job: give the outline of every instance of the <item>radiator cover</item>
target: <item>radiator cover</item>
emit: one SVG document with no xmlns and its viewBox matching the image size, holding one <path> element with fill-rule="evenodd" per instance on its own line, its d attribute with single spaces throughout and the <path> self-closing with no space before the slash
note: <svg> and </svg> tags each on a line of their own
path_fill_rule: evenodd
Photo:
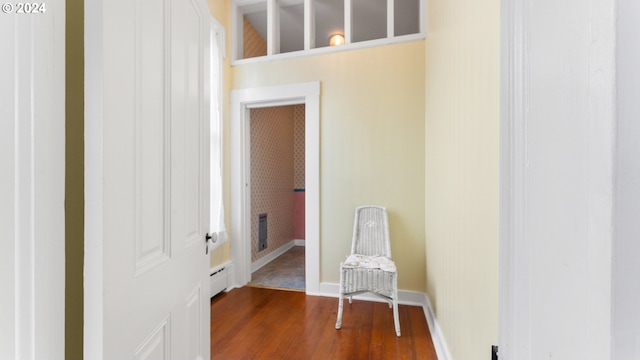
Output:
<svg viewBox="0 0 640 360">
<path fill-rule="evenodd" d="M 223 267 L 210 275 L 210 298 L 225 290 L 228 286 L 228 271 L 227 267 Z"/>
</svg>

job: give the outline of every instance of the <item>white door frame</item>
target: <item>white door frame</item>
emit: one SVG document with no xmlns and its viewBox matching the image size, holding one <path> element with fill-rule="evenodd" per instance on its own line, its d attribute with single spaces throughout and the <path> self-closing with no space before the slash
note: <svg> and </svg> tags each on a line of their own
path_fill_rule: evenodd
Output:
<svg viewBox="0 0 640 360">
<path fill-rule="evenodd" d="M 3 8 L 6 13 L 0 14 L 0 46 L 6 53 L 0 60 L 0 232 L 0 350 L 0 359 L 63 359 L 65 342 L 65 105 L 65 5 L 62 0 L 46 2 L 46 14 L 18 14 L 16 6 L 7 3 Z"/>
<path fill-rule="evenodd" d="M 501 108 L 500 135 L 500 189 L 499 270 L 499 354 L 506 359 L 519 346 L 524 353 L 528 352 L 527 344 L 520 343 L 521 339 L 528 339 L 530 334 L 527 328 L 516 326 L 517 313 L 515 305 L 518 301 L 522 303 L 527 300 L 527 296 L 518 296 L 518 294 L 527 294 L 524 282 L 517 282 L 517 278 L 528 277 L 528 257 L 517 258 L 513 239 L 517 237 L 522 238 L 524 231 L 521 206 L 525 191 L 525 170 L 522 166 L 523 153 L 515 151 L 523 149 L 525 126 L 527 122 L 527 111 L 523 100 L 516 96 L 525 93 L 528 79 L 525 72 L 526 68 L 528 22 L 524 22 L 525 6 L 521 3 L 502 0 L 501 5 L 501 64 L 500 69 L 501 87 L 500 104 Z M 522 241 L 520 253 L 528 253 L 528 243 Z"/>
<path fill-rule="evenodd" d="M 251 276 L 251 265 L 250 248 L 251 244 L 250 219 L 250 164 L 249 131 L 249 113 L 251 108 L 256 108 L 300 104 L 305 104 L 305 245 L 306 249 L 305 254 L 306 293 L 310 295 L 320 295 L 319 240 L 320 228 L 319 224 L 320 214 L 319 200 L 320 138 L 320 81 L 312 82 L 269 87 L 235 90 L 231 92 L 231 200 L 230 226 L 231 256 L 235 269 L 232 287 L 239 287 L 249 283 Z"/>
<path fill-rule="evenodd" d="M 561 8 L 550 2 L 501 0 L 501 71 L 500 180 L 499 359 L 537 359 L 543 357 L 593 359 L 609 359 L 611 339 L 611 252 L 614 213 L 612 209 L 615 177 L 615 47 L 615 1 L 568 1 Z M 570 158 L 571 166 L 557 166 L 562 161 Z M 556 101 L 559 92 L 573 94 Z M 559 210 L 570 216 L 554 218 Z"/>
</svg>

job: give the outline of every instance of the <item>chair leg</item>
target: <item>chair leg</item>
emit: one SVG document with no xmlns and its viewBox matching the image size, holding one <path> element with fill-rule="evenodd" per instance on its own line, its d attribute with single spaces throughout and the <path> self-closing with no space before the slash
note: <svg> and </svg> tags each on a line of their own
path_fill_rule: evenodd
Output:
<svg viewBox="0 0 640 360">
<path fill-rule="evenodd" d="M 393 304 L 394 322 L 396 333 L 399 338 L 401 335 L 399 318 L 398 311 L 398 304 L 397 283 L 397 276 L 394 276 L 393 281 Z"/>
<path fill-rule="evenodd" d="M 340 329 L 341 328 L 343 309 L 343 295 L 342 291 L 340 291 L 338 309 L 337 320 L 335 326 L 336 329 Z"/>
<path fill-rule="evenodd" d="M 398 308 L 397 299 L 395 299 L 393 305 L 394 321 L 396 333 L 399 338 L 401 336 L 400 325 L 399 321 Z"/>
<path fill-rule="evenodd" d="M 343 299 L 344 295 L 343 290 L 343 282 L 344 278 L 342 268 L 340 271 L 340 281 L 339 300 L 338 309 L 337 320 L 335 326 L 336 329 L 341 329 L 343 310 Z"/>
</svg>

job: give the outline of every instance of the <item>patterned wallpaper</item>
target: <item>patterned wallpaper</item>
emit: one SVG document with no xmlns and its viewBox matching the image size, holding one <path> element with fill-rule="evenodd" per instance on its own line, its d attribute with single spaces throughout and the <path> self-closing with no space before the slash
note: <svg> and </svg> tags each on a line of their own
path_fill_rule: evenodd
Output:
<svg viewBox="0 0 640 360">
<path fill-rule="evenodd" d="M 293 106 L 252 109 L 250 129 L 251 143 L 251 232 L 252 236 L 251 257 L 253 262 L 293 240 L 294 232 L 294 134 L 294 110 Z M 268 246 L 265 250 L 258 252 L 258 215 L 267 213 Z"/>
<path fill-rule="evenodd" d="M 294 189 L 305 189 L 305 104 L 293 105 L 294 127 Z"/>
<path fill-rule="evenodd" d="M 248 20 L 244 18 L 243 58 L 249 58 L 267 55 L 267 44 L 265 39 L 259 34 Z"/>
</svg>

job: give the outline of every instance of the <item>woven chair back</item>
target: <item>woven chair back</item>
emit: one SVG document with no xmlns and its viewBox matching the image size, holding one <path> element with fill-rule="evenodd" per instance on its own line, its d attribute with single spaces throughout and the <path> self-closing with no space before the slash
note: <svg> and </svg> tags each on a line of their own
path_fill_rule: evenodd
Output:
<svg viewBox="0 0 640 360">
<path fill-rule="evenodd" d="M 356 208 L 351 253 L 372 256 L 384 256 L 391 258 L 388 218 L 386 208 L 379 206 L 363 206 Z"/>
</svg>

